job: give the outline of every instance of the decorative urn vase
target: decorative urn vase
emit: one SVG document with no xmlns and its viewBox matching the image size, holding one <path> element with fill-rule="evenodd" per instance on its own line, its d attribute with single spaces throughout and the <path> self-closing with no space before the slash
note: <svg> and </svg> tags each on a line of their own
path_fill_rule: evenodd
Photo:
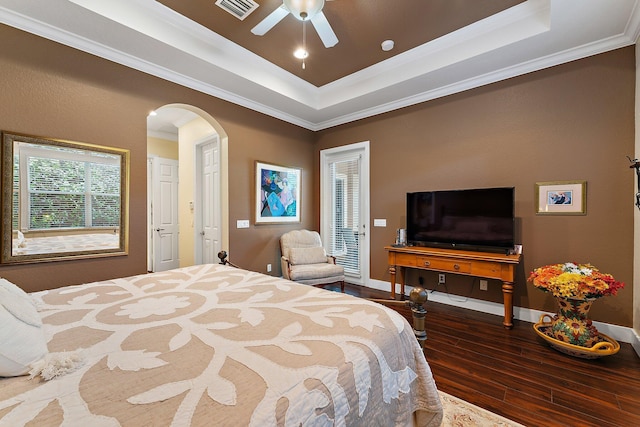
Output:
<svg viewBox="0 0 640 427">
<path fill-rule="evenodd" d="M 575 356 L 589 358 L 594 358 L 617 353 L 620 348 L 619 344 L 613 339 L 598 331 L 588 316 L 592 303 L 600 297 L 617 294 L 618 290 L 624 287 L 624 283 L 615 280 L 612 275 L 603 273 L 590 264 L 565 263 L 548 265 L 534 269 L 528 279 L 536 287 L 553 295 L 557 301 L 558 307 L 557 313 L 553 316 L 546 314 L 542 315 L 539 322 L 534 325 L 535 332 L 557 350 Z"/>
<path fill-rule="evenodd" d="M 591 298 L 582 300 L 568 298 L 556 297 L 558 305 L 558 311 L 552 320 L 551 332 L 553 337 L 560 341 L 583 347 L 592 347 L 600 341 L 599 332 L 588 317 L 589 311 L 593 302 L 597 298 Z"/>
</svg>

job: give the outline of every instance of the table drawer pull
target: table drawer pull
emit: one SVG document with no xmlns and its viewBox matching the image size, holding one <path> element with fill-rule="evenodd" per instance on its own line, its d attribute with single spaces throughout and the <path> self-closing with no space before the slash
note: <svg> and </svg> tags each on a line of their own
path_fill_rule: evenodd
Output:
<svg viewBox="0 0 640 427">
<path fill-rule="evenodd" d="M 456 273 L 467 274 L 471 272 L 471 262 L 462 261 L 454 259 L 441 258 L 417 256 L 413 265 L 418 268 L 430 269 L 445 272 L 447 271 Z"/>
</svg>

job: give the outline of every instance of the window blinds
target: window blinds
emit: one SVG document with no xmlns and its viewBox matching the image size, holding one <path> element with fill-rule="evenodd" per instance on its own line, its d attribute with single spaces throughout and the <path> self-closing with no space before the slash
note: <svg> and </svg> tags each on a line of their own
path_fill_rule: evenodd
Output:
<svg viewBox="0 0 640 427">
<path fill-rule="evenodd" d="M 31 229 L 118 227 L 120 219 L 120 171 L 119 164 L 97 162 L 64 158 L 66 153 L 56 153 L 55 157 L 41 157 L 34 155 L 27 156 L 26 169 L 28 200 L 28 215 L 26 228 Z M 18 218 L 18 193 L 14 191 L 14 218 Z M 16 173 L 14 177 L 14 189 L 18 189 L 17 178 L 25 175 Z"/>
<path fill-rule="evenodd" d="M 359 232 L 360 216 L 360 183 L 359 156 L 336 161 L 331 163 L 329 168 L 332 187 L 332 198 L 334 208 L 332 214 L 332 223 L 329 246 L 332 253 L 336 258 L 336 263 L 343 266 L 347 274 L 358 277 L 361 273 L 360 264 Z"/>
</svg>

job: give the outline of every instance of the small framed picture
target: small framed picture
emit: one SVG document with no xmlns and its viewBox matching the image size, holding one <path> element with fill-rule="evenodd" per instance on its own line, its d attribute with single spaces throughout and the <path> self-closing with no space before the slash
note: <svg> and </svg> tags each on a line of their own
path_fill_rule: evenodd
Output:
<svg viewBox="0 0 640 427">
<path fill-rule="evenodd" d="M 539 182 L 535 184 L 536 214 L 543 215 L 586 215 L 586 181 L 555 181 L 553 182 Z"/>
<path fill-rule="evenodd" d="M 255 224 L 300 223 L 301 206 L 300 202 L 301 172 L 300 168 L 282 166 L 256 161 L 256 187 Z"/>
</svg>

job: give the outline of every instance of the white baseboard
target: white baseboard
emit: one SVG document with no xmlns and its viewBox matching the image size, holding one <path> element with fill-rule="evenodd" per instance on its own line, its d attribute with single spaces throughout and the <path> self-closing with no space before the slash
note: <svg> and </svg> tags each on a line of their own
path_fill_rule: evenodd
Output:
<svg viewBox="0 0 640 427">
<path fill-rule="evenodd" d="M 504 316 L 503 304 L 455 295 L 449 295 L 438 291 L 429 293 L 429 300 L 440 303 L 473 310 L 500 316 Z M 630 343 L 640 358 L 640 337 L 636 331 L 632 328 L 594 321 L 593 323 L 599 331 L 619 341 L 623 342 Z M 549 313 L 536 310 L 514 306 L 513 311 L 515 319 L 532 323 L 537 323 L 542 315 Z M 374 289 L 385 291 L 390 291 L 389 282 L 372 279 L 371 278 L 367 286 Z M 405 286 L 405 294 L 408 295 L 413 288 L 410 286 Z M 396 293 L 400 293 L 400 285 L 396 283 Z"/>
<path fill-rule="evenodd" d="M 633 329 L 633 334 L 634 336 L 632 341 L 631 344 L 633 347 L 636 353 L 640 356 L 640 337 L 638 333 L 634 330 Z"/>
</svg>

